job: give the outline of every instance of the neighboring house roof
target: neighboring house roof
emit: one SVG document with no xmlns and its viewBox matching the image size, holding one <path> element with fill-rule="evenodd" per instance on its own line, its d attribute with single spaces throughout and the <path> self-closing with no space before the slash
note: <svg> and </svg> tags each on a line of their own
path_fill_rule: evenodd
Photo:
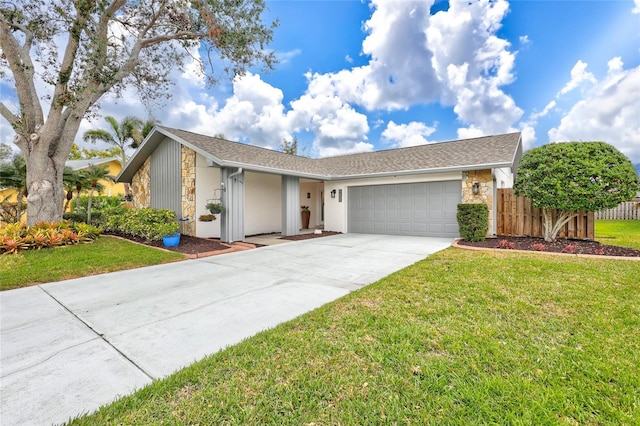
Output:
<svg viewBox="0 0 640 426">
<path fill-rule="evenodd" d="M 155 127 L 117 177 L 119 181 L 130 182 L 135 173 L 163 140 L 168 137 L 196 151 L 216 165 L 222 167 L 242 167 L 249 170 L 282 174 L 324 180 L 405 174 L 425 173 L 443 171 L 456 171 L 508 167 L 515 169 L 522 153 L 521 133 L 514 133 L 455 141 L 435 143 L 411 147 L 315 159 L 293 155 L 251 145 L 198 134 L 182 130 L 163 127 Z"/>
<path fill-rule="evenodd" d="M 64 165 L 70 167 L 75 171 L 84 169 L 89 167 L 93 165 L 100 165 L 108 163 L 114 161 L 120 162 L 119 158 L 114 157 L 112 158 L 98 158 L 78 160 L 67 160 Z"/>
</svg>

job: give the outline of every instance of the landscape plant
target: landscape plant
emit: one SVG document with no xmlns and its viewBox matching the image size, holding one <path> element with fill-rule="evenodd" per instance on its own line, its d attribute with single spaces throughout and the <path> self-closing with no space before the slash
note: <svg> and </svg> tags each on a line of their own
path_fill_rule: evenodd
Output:
<svg viewBox="0 0 640 426">
<path fill-rule="evenodd" d="M 128 209 L 123 209 L 120 214 L 110 214 L 106 220 L 106 230 L 131 236 L 141 238 L 147 241 L 157 241 L 161 240 L 163 236 L 174 234 L 179 230 L 179 224 L 177 221 L 175 212 L 169 209 L 139 208 L 130 208 Z"/>
<path fill-rule="evenodd" d="M 235 77 L 260 64 L 271 70 L 276 58 L 274 50 L 267 48 L 277 22 L 270 24 L 263 22 L 264 0 L 243 0 L 235 1 L 207 0 L 187 2 L 174 0 L 118 1 L 16 0 L 3 3 L 0 9 L 0 66 L 4 71 L 0 76 L 12 96 L 10 102 L 0 101 L 0 114 L 15 131 L 14 141 L 26 159 L 28 196 L 27 219 L 29 224 L 61 220 L 64 195 L 62 176 L 64 166 L 83 119 L 94 115 L 99 102 L 106 94 L 121 96 L 128 87 L 139 96 L 138 101 L 148 104 L 162 102 L 162 97 L 168 97 L 172 74 L 179 75 L 186 65 L 204 77 L 208 83 L 215 83 L 222 77 Z"/>
<path fill-rule="evenodd" d="M 483 203 L 472 203 L 470 204 L 458 204 L 457 209 L 457 218 L 460 235 L 464 240 L 475 242 L 485 240 L 488 229 L 488 206 Z"/>
<path fill-rule="evenodd" d="M 640 189 L 640 180 L 630 160 L 614 147 L 603 142 L 565 142 L 561 143 L 551 143 L 527 151 L 521 159 L 514 186 L 516 194 L 531 198 L 533 207 L 542 209 L 543 217 L 544 239 L 548 242 L 555 241 L 560 230 L 567 222 L 577 215 L 579 210 L 595 212 L 599 210 L 611 208 L 632 198 Z M 558 215 L 554 218 L 553 210 L 558 210 Z"/>
<path fill-rule="evenodd" d="M 60 222 L 54 223 L 42 222 L 32 226 L 29 226 L 23 223 L 0 223 L 0 254 L 16 254 L 26 250 L 38 250 L 60 246 L 72 245 L 83 242 L 91 242 L 99 236 L 102 231 L 101 229 L 87 224 L 79 223 L 71 224 L 67 222 Z"/>
</svg>

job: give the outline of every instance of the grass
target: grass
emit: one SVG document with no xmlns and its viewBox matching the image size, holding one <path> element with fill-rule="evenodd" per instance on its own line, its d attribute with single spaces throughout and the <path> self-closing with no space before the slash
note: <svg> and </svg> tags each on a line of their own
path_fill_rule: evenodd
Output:
<svg viewBox="0 0 640 426">
<path fill-rule="evenodd" d="M 279 424 L 291 425 L 408 424 L 468 425 L 481 424 L 561 424 L 610 425 L 640 424 L 640 279 L 640 263 L 634 261 L 556 257 L 546 255 L 499 252 L 476 252 L 450 248 L 332 303 L 218 353 L 99 410 L 96 414 L 71 421 L 73 425 L 118 424 Z"/>
<path fill-rule="evenodd" d="M 0 290 L 5 290 L 43 283 L 91 275 L 164 263 L 184 259 L 184 255 L 163 251 L 107 236 L 102 236 L 92 243 L 53 249 L 45 249 L 38 251 L 29 251 L 14 255 L 6 255 L 0 256 Z"/>
<path fill-rule="evenodd" d="M 629 247 L 640 250 L 640 220 L 599 220 L 595 222 L 595 239 L 603 244 L 616 245 L 625 247 Z"/>
</svg>

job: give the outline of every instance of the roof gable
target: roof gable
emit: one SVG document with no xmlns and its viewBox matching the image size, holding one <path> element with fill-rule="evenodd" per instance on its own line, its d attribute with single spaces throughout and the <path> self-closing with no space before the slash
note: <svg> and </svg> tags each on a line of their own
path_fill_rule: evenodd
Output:
<svg viewBox="0 0 640 426">
<path fill-rule="evenodd" d="M 220 167 L 242 167 L 249 170 L 326 180 L 330 180 L 392 174 L 407 174 L 457 170 L 470 170 L 484 168 L 515 167 L 522 153 L 521 133 L 514 133 L 438 143 L 402 148 L 316 159 L 288 154 L 251 145 L 166 127 L 156 127 L 144 141 L 122 171 L 117 180 L 129 181 L 146 159 L 165 138 L 170 138 L 192 149 Z"/>
</svg>

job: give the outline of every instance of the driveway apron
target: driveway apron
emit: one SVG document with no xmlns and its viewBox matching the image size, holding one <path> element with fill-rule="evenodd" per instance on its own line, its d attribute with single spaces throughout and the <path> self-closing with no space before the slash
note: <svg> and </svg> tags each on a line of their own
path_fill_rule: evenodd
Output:
<svg viewBox="0 0 640 426">
<path fill-rule="evenodd" d="M 343 234 L 209 257 L 76 279 L 7 291 L 0 293 L 0 422 L 3 426 L 58 424 L 95 409 L 226 347 L 341 297 L 449 246 L 452 239 L 355 234 Z"/>
</svg>

